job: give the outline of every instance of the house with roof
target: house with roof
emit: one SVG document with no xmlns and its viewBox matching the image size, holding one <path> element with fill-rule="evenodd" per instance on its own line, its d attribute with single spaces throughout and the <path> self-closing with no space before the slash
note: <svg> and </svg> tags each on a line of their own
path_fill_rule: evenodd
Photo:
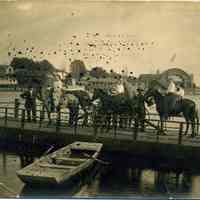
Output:
<svg viewBox="0 0 200 200">
<path fill-rule="evenodd" d="M 12 66 L 8 65 L 0 65 L 0 88 L 9 89 L 13 88 L 12 89 L 16 88 L 17 84 L 17 81 L 14 75 L 14 70 Z"/>
</svg>

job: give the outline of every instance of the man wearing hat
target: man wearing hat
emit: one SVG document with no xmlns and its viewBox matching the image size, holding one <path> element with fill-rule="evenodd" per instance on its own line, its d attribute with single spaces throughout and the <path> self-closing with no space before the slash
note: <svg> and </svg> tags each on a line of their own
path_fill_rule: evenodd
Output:
<svg viewBox="0 0 200 200">
<path fill-rule="evenodd" d="M 138 118 L 138 123 L 141 131 L 144 131 L 145 129 L 144 122 L 146 114 L 145 109 L 145 102 L 144 93 L 144 89 L 140 87 L 137 88 L 136 104 L 136 111 Z"/>
<path fill-rule="evenodd" d="M 33 121 L 36 122 L 36 90 L 35 90 L 30 86 L 28 86 L 27 90 L 20 95 L 21 98 L 25 99 L 25 106 L 24 104 L 27 114 L 27 119 L 30 123 L 31 119 L 31 117 Z M 32 113 L 32 118 L 31 116 Z"/>
</svg>

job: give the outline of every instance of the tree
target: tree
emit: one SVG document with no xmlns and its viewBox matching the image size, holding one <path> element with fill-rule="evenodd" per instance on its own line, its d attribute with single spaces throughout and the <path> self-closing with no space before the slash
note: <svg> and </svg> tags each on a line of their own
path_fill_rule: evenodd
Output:
<svg viewBox="0 0 200 200">
<path fill-rule="evenodd" d="M 95 67 L 91 69 L 90 74 L 92 76 L 96 78 L 105 78 L 109 76 L 109 75 L 103 68 L 99 67 Z"/>
<path fill-rule="evenodd" d="M 74 77 L 76 80 L 80 80 L 81 76 L 85 76 L 83 75 L 87 72 L 86 67 L 83 61 L 79 60 L 74 60 L 70 65 L 70 71 L 73 79 Z"/>
<path fill-rule="evenodd" d="M 52 64 L 51 64 L 46 60 L 45 60 L 38 62 L 36 60 L 36 62 L 31 59 L 25 58 L 20 58 L 16 57 L 12 60 L 10 65 L 13 67 L 18 84 L 22 87 L 24 87 L 30 85 L 34 87 L 34 86 L 43 85 L 47 78 L 48 74 L 53 74 L 56 70 Z"/>
</svg>

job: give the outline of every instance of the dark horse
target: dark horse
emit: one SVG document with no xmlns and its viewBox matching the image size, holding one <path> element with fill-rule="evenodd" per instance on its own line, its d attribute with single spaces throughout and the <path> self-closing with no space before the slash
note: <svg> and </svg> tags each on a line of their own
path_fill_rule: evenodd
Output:
<svg viewBox="0 0 200 200">
<path fill-rule="evenodd" d="M 120 115 L 129 116 L 131 119 L 133 115 L 134 106 L 133 101 L 129 98 L 122 94 L 116 95 L 110 95 L 105 91 L 102 89 L 95 89 L 93 95 L 92 101 L 99 99 L 101 103 L 99 108 L 97 114 L 101 115 L 102 119 L 104 119 L 104 125 L 107 129 L 107 131 L 109 131 L 111 122 L 111 116 L 113 120 L 113 124 L 115 124 L 117 119 L 117 116 Z"/>
<path fill-rule="evenodd" d="M 197 110 L 195 102 L 189 99 L 183 98 L 178 98 L 178 96 L 174 95 L 173 94 L 170 98 L 168 94 L 163 96 L 157 89 L 149 89 L 145 94 L 145 99 L 148 99 L 153 97 L 156 105 L 156 109 L 159 114 L 160 118 L 161 126 L 161 132 L 164 133 L 163 128 L 163 123 L 168 117 L 175 116 L 182 114 L 185 119 L 186 123 L 186 125 L 185 136 L 188 132 L 190 122 L 191 123 L 192 129 L 192 135 L 190 136 L 195 137 L 198 133 L 198 129 L 199 119 Z M 196 132 L 195 134 L 195 127 L 197 127 Z M 198 124 L 197 125 L 197 126 L 194 125 Z"/>
</svg>

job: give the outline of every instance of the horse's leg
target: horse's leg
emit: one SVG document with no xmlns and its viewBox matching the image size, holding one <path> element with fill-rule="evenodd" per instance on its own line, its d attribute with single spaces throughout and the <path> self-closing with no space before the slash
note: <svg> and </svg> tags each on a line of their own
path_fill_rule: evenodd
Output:
<svg viewBox="0 0 200 200">
<path fill-rule="evenodd" d="M 48 122 L 48 125 L 50 125 L 52 121 L 51 120 L 51 111 L 50 113 L 47 109 Z"/>
<path fill-rule="evenodd" d="M 68 126 L 73 127 L 74 121 L 74 111 L 72 107 L 69 107 L 69 117 Z"/>
<path fill-rule="evenodd" d="M 186 129 L 184 135 L 187 135 L 189 128 L 189 123 L 191 122 L 187 121 L 186 122 Z"/>
<path fill-rule="evenodd" d="M 117 114 L 113 114 L 113 122 L 114 134 L 116 134 L 117 128 Z"/>
<path fill-rule="evenodd" d="M 99 120 L 99 124 L 101 127 L 101 133 L 103 133 L 106 127 L 106 121 L 107 119 L 106 114 L 102 114 L 101 112 L 99 119 L 101 120 Z"/>
<path fill-rule="evenodd" d="M 195 112 L 196 124 L 196 137 L 198 135 L 199 129 L 199 117 L 197 109 Z"/>
<path fill-rule="evenodd" d="M 191 137 L 195 137 L 195 116 L 192 116 L 191 121 L 192 132 Z"/>
<path fill-rule="evenodd" d="M 83 109 L 84 113 L 84 114 L 82 126 L 87 126 L 88 124 L 88 116 L 89 116 L 88 112 L 86 108 Z"/>
<path fill-rule="evenodd" d="M 79 117 L 78 119 L 79 111 L 79 106 L 75 106 L 74 109 L 74 125 L 77 126 L 78 125 L 78 121 Z"/>
<path fill-rule="evenodd" d="M 161 135 L 166 135 L 165 131 L 164 130 L 164 121 L 165 121 L 162 116 L 160 119 L 161 120 L 160 123 L 160 127 Z"/>
<path fill-rule="evenodd" d="M 106 125 L 106 132 L 109 132 L 111 123 L 111 114 L 107 114 L 105 123 Z"/>
<path fill-rule="evenodd" d="M 186 120 L 186 129 L 184 135 L 187 135 L 189 128 L 190 121 L 188 119 L 184 119 Z"/>
<path fill-rule="evenodd" d="M 192 120 L 191 124 L 192 130 L 192 132 L 191 137 L 195 137 L 195 121 Z"/>
</svg>

